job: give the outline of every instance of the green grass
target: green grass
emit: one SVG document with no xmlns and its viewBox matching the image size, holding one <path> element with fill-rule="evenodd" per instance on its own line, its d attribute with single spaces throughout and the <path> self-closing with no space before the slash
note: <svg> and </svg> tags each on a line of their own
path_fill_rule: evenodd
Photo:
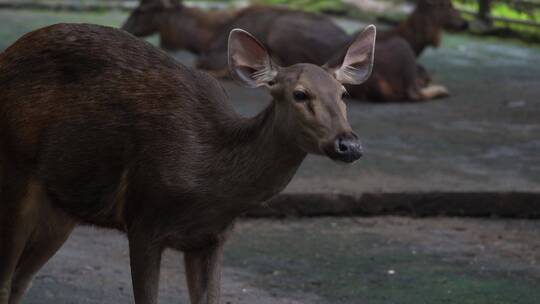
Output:
<svg viewBox="0 0 540 304">
<path fill-rule="evenodd" d="M 349 7 L 342 2 L 338 0 L 255 0 L 254 3 L 264 4 L 271 5 L 285 5 L 291 8 L 300 9 L 308 11 L 317 12 L 326 12 L 340 14 L 345 14 L 348 10 Z"/>
</svg>

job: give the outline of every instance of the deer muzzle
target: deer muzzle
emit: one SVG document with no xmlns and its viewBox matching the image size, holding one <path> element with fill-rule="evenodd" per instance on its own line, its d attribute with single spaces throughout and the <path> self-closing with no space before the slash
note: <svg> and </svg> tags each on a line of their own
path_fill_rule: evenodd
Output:
<svg viewBox="0 0 540 304">
<path fill-rule="evenodd" d="M 362 146 L 356 134 L 352 133 L 342 134 L 337 136 L 333 142 L 328 144 L 324 147 L 324 151 L 331 159 L 347 163 L 351 163 L 359 159 L 363 155 L 363 151 Z"/>
</svg>

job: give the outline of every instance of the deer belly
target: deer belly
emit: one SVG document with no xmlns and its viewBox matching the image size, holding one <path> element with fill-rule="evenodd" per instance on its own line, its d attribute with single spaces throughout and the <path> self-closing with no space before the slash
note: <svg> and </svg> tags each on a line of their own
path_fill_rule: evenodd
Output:
<svg viewBox="0 0 540 304">
<path fill-rule="evenodd" d="M 43 183 L 48 194 L 54 203 L 73 216 L 90 221 L 97 218 L 107 218 L 112 217 L 115 209 L 115 201 L 122 183 L 126 160 L 128 153 L 127 149 L 129 136 L 117 128 L 93 122 L 84 121 L 79 123 L 71 123 L 49 128 L 42 137 L 39 149 L 37 164 L 37 177 Z"/>
</svg>

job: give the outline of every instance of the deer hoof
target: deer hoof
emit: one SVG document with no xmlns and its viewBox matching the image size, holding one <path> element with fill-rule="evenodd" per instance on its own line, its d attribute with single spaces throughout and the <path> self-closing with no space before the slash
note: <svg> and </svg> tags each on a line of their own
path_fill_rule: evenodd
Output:
<svg viewBox="0 0 540 304">
<path fill-rule="evenodd" d="M 421 89 L 420 92 L 424 100 L 425 99 L 430 99 L 441 98 L 446 97 L 450 95 L 449 91 L 445 86 L 439 85 L 431 85 L 429 86 Z"/>
</svg>

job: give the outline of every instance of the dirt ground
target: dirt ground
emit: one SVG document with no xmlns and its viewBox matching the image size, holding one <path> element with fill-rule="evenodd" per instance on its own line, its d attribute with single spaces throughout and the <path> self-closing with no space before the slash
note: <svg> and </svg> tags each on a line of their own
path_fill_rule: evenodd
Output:
<svg viewBox="0 0 540 304">
<path fill-rule="evenodd" d="M 539 284 L 540 280 L 540 225 L 539 221 L 438 218 L 416 219 L 397 217 L 376 217 L 372 218 L 334 218 L 271 220 L 246 220 L 239 222 L 226 251 L 224 282 L 224 304 L 269 304 L 400 303 L 537 304 L 540 300 Z M 109 303 L 132 303 L 132 297 L 128 259 L 128 249 L 125 237 L 115 232 L 85 227 L 77 229 L 63 248 L 38 275 L 26 299 L 26 304 Z M 167 251 L 162 266 L 160 303 L 188 303 L 181 254 Z"/>
</svg>

